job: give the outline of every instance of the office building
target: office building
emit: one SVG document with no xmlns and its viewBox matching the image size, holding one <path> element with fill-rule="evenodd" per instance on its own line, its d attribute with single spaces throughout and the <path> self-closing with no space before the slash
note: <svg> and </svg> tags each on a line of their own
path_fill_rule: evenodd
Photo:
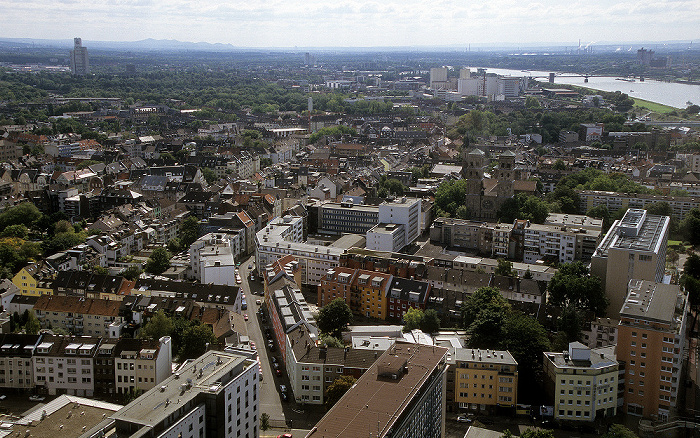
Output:
<svg viewBox="0 0 700 438">
<path fill-rule="evenodd" d="M 422 200 L 414 198 L 409 198 L 403 197 L 392 201 L 386 201 L 379 205 L 378 214 L 378 220 L 379 224 L 392 224 L 403 225 L 405 238 L 401 248 L 413 242 L 420 236 L 421 230 L 421 210 Z"/>
<path fill-rule="evenodd" d="M 430 88 L 434 90 L 443 89 L 449 88 L 448 75 L 448 69 L 445 67 L 439 67 L 435 68 L 430 68 Z"/>
<path fill-rule="evenodd" d="M 447 348 L 415 344 L 397 340 L 360 378 L 356 383 L 316 425 L 305 438 L 354 438 L 361 436 L 404 438 L 439 438 L 445 436 L 445 385 Z"/>
<path fill-rule="evenodd" d="M 663 421 L 675 415 L 674 410 L 678 405 L 679 388 L 683 381 L 681 374 L 684 354 L 686 329 L 689 310 L 689 300 L 677 285 L 669 285 L 635 279 L 629 282 L 629 292 L 620 311 L 620 323 L 618 327 L 618 340 L 616 353 L 619 360 L 625 363 L 625 377 L 624 410 L 628 414 L 654 418 Z"/>
<path fill-rule="evenodd" d="M 515 407 L 517 400 L 518 374 L 518 365 L 509 351 L 484 350 L 465 348 L 455 348 L 453 357 L 449 359 L 450 365 L 454 367 L 454 400 L 448 400 L 455 404 L 456 410 L 464 410 L 494 413 L 499 406 L 504 407 Z"/>
<path fill-rule="evenodd" d="M 356 204 L 350 200 L 339 203 L 331 202 L 325 202 L 318 207 L 319 212 L 318 217 L 318 233 L 338 234 L 343 233 L 364 234 L 373 227 L 378 224 L 379 211 L 379 207 L 375 205 L 370 205 Z"/>
<path fill-rule="evenodd" d="M 579 342 L 571 342 L 567 352 L 544 352 L 545 388 L 547 394 L 554 406 L 554 418 L 559 421 L 569 423 L 593 422 L 600 419 L 613 417 L 616 413 L 618 404 L 619 364 L 614 352 L 614 347 L 591 349 Z"/>
<path fill-rule="evenodd" d="M 74 75 L 82 76 L 86 75 L 90 73 L 89 58 L 87 48 L 82 46 L 82 42 L 81 38 L 74 38 L 74 48 L 70 52 L 70 63 L 71 73 Z"/>
<path fill-rule="evenodd" d="M 121 409 L 96 427 L 95 434 L 103 433 L 113 429 L 116 436 L 150 436 L 160 438 L 259 437 L 259 389 L 258 385 L 259 362 L 244 355 L 217 351 L 208 351 L 197 359 L 187 363 L 172 376 Z"/>
<path fill-rule="evenodd" d="M 623 304 L 627 293 L 627 287 L 630 280 L 635 279 L 662 282 L 665 271 L 666 255 L 670 218 L 666 216 L 648 215 L 646 210 L 636 209 L 628 209 L 622 219 L 615 221 L 598 246 L 591 260 L 591 274 L 601 278 L 605 286 L 605 294 L 609 300 L 608 313 L 610 317 L 617 317 L 617 313 Z"/>
</svg>

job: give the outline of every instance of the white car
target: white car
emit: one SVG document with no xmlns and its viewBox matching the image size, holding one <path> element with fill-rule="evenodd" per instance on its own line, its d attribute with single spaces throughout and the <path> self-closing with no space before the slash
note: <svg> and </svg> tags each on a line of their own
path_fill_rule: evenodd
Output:
<svg viewBox="0 0 700 438">
<path fill-rule="evenodd" d="M 45 400 L 45 397 L 36 395 L 32 395 L 34 396 L 30 396 L 29 399 L 31 401 L 40 402 Z"/>
</svg>

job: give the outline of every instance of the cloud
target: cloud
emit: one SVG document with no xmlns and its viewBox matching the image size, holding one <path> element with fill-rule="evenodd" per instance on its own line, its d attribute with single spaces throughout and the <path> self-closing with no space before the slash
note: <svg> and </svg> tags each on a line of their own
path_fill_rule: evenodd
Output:
<svg viewBox="0 0 700 438">
<path fill-rule="evenodd" d="M 4 19 L 0 37 L 68 38 L 80 35 L 87 44 L 89 40 L 135 40 L 150 38 L 231 43 L 244 46 L 338 46 L 443 45 L 472 43 L 566 41 L 589 40 L 680 39 L 697 39 L 697 24 L 700 20 L 700 11 L 696 0 L 647 0 L 612 2 L 605 0 L 543 0 L 528 2 L 513 0 L 403 0 L 341 0 L 334 2 L 315 0 L 202 0 L 196 1 L 182 0 L 4 0 Z"/>
</svg>

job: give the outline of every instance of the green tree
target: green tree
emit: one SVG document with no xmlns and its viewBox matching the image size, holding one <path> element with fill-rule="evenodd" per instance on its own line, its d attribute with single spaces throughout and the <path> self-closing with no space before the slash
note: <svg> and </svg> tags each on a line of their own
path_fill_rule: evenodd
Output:
<svg viewBox="0 0 700 438">
<path fill-rule="evenodd" d="M 421 326 L 420 327 L 423 332 L 431 334 L 438 332 L 441 324 L 439 316 L 435 309 L 428 309 L 424 312 L 424 316 L 421 322 Z"/>
<path fill-rule="evenodd" d="M 498 289 L 493 287 L 481 287 L 465 301 L 462 306 L 463 327 L 467 329 L 483 310 L 489 309 L 501 312 L 509 310 L 509 305 Z"/>
<path fill-rule="evenodd" d="M 162 273 L 167 270 L 170 266 L 170 261 L 171 255 L 166 249 L 162 248 L 156 248 L 152 253 L 147 262 L 145 268 L 146 272 L 153 274 L 158 275 Z"/>
<path fill-rule="evenodd" d="M 590 275 L 588 267 L 579 261 L 560 265 L 557 272 L 550 281 L 548 286 L 549 294 L 549 303 L 559 307 L 572 306 L 576 308 L 589 310 L 597 315 L 604 315 L 608 303 L 600 277 Z"/>
<path fill-rule="evenodd" d="M 552 430 L 532 429 L 528 428 L 519 436 L 522 438 L 555 438 Z"/>
<path fill-rule="evenodd" d="M 28 315 L 27 319 L 24 325 L 26 333 L 33 335 L 38 334 L 41 327 L 40 322 L 32 310 Z"/>
<path fill-rule="evenodd" d="M 586 213 L 587 216 L 592 217 L 598 219 L 602 219 L 602 232 L 605 233 L 609 229 L 612 224 L 611 216 L 609 211 L 606 205 L 602 204 L 595 207 L 590 208 Z"/>
<path fill-rule="evenodd" d="M 513 268 L 513 263 L 509 261 L 502 258 L 497 259 L 497 266 L 495 270 L 495 274 L 497 275 L 510 277 L 514 277 L 515 275 Z"/>
<path fill-rule="evenodd" d="M 210 326 L 203 324 L 197 324 L 189 327 L 184 331 L 179 358 L 182 361 L 188 359 L 197 358 L 206 352 L 208 348 L 216 346 L 217 340 Z"/>
<path fill-rule="evenodd" d="M 175 238 L 172 238 L 168 241 L 166 246 L 168 251 L 174 254 L 179 253 L 183 249 L 180 241 L 177 237 L 173 237 Z"/>
<path fill-rule="evenodd" d="M 693 245 L 700 244 L 700 209 L 696 208 L 692 208 L 679 223 L 679 231 L 685 241 L 689 242 Z"/>
<path fill-rule="evenodd" d="M 179 237 L 182 249 L 189 249 L 192 243 L 198 239 L 200 234 L 200 224 L 196 217 L 190 216 L 181 223 L 179 230 Z"/>
<path fill-rule="evenodd" d="M 403 330 L 405 332 L 409 332 L 412 330 L 419 329 L 422 323 L 425 316 L 423 311 L 418 308 L 409 308 L 407 312 L 403 316 L 404 325 Z"/>
<path fill-rule="evenodd" d="M 460 206 L 464 206 L 466 198 L 467 186 L 467 182 L 464 180 L 450 180 L 442 183 L 440 185 L 436 191 L 435 199 L 436 213 L 437 216 L 448 217 L 457 217 L 457 211 Z"/>
<path fill-rule="evenodd" d="M 217 179 L 216 173 L 213 170 L 209 168 L 203 167 L 202 169 L 201 167 L 202 174 L 204 177 L 207 183 L 211 184 L 217 181 L 218 177 Z"/>
<path fill-rule="evenodd" d="M 120 275 L 130 281 L 134 281 L 138 278 L 139 278 L 142 272 L 142 270 L 138 267 L 133 265 L 131 266 L 130 266 L 120 273 Z"/>
<path fill-rule="evenodd" d="M 347 325 L 352 322 L 353 316 L 350 308 L 342 298 L 336 298 L 328 304 L 320 309 L 317 321 L 319 330 L 324 334 L 328 334 L 334 337 L 341 338 L 341 334 Z"/>
<path fill-rule="evenodd" d="M 684 265 L 684 274 L 700 280 L 700 257 L 697 253 L 693 253 L 688 256 Z"/>
<path fill-rule="evenodd" d="M 92 268 L 92 270 L 93 274 L 100 275 L 109 275 L 109 269 L 106 268 L 99 265 L 94 265 Z"/>
<path fill-rule="evenodd" d="M 157 340 L 164 336 L 170 336 L 174 330 L 173 319 L 166 315 L 163 310 L 158 310 L 148 321 L 142 328 L 139 333 L 138 337 L 144 339 L 153 339 Z"/>
<path fill-rule="evenodd" d="M 264 431 L 268 430 L 270 427 L 270 418 L 268 413 L 263 412 L 260 417 L 260 428 L 263 432 Z"/>
<path fill-rule="evenodd" d="M 29 230 L 26 225 L 22 224 L 12 225 L 8 226 L 0 233 L 0 237 L 12 237 L 21 239 L 25 240 L 28 238 Z"/>
<path fill-rule="evenodd" d="M 631 430 L 624 426 L 620 424 L 612 424 L 609 429 L 601 438 L 638 438 L 638 436 Z"/>
<path fill-rule="evenodd" d="M 356 380 L 353 376 L 341 376 L 334 381 L 328 388 L 325 402 L 327 410 L 334 406 L 351 387 L 355 384 Z"/>
<path fill-rule="evenodd" d="M 344 348 L 344 344 L 342 340 L 338 338 L 328 335 L 323 334 L 319 336 L 319 339 L 320 343 L 330 348 L 330 347 L 339 348 Z"/>
<path fill-rule="evenodd" d="M 540 104 L 538 99 L 533 96 L 528 96 L 526 99 L 525 103 L 525 107 L 528 108 L 540 108 Z"/>
</svg>

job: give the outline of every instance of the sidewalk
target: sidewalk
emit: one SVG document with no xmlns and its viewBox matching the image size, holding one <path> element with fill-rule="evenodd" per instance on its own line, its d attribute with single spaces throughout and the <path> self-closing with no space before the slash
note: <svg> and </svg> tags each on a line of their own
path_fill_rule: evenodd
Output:
<svg viewBox="0 0 700 438">
<path fill-rule="evenodd" d="M 289 430 L 277 429 L 269 429 L 266 431 L 260 431 L 260 438 L 275 438 L 280 435 L 287 433 L 292 434 L 293 438 L 304 438 L 308 434 L 309 430 L 301 429 L 293 429 Z"/>
</svg>

